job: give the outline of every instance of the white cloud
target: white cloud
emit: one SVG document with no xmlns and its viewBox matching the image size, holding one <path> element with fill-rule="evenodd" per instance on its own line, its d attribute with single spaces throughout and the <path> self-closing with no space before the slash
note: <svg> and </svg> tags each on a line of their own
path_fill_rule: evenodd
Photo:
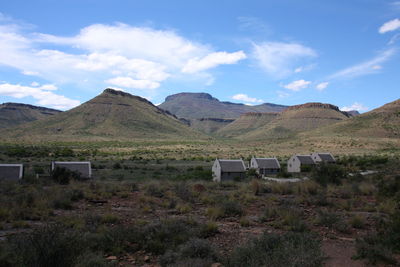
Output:
<svg viewBox="0 0 400 267">
<path fill-rule="evenodd" d="M 212 68 L 222 64 L 234 64 L 241 60 L 246 58 L 246 54 L 242 51 L 232 53 L 222 52 L 217 52 L 209 54 L 202 58 L 195 58 L 191 59 L 186 63 L 182 69 L 182 73 L 194 73 Z"/>
<path fill-rule="evenodd" d="M 255 103 L 262 103 L 263 101 L 263 100 L 251 97 L 247 96 L 249 95 L 243 94 L 237 94 L 233 96 L 232 95 L 232 99 L 246 102 Z"/>
<path fill-rule="evenodd" d="M 303 71 L 304 70 L 303 67 L 299 67 L 294 70 L 295 73 L 299 73 Z"/>
<path fill-rule="evenodd" d="M 285 88 L 294 91 L 299 91 L 308 87 L 311 83 L 310 81 L 306 81 L 302 79 L 303 80 L 297 80 L 292 82 L 288 84 L 283 86 Z"/>
<path fill-rule="evenodd" d="M 306 59 L 312 58 L 317 56 L 317 53 L 312 49 L 303 45 L 295 43 L 267 42 L 257 44 L 253 43 L 253 50 L 252 55 L 256 60 L 261 68 L 268 74 L 274 77 L 279 78 L 285 77 L 293 73 L 294 66 L 298 64 L 299 61 L 303 61 Z"/>
<path fill-rule="evenodd" d="M 252 31 L 262 33 L 265 35 L 267 34 L 268 35 L 272 33 L 272 30 L 270 26 L 266 24 L 263 20 L 257 17 L 241 16 L 237 18 L 239 23 L 239 30 L 246 31 Z"/>
<path fill-rule="evenodd" d="M 68 83 L 77 85 L 83 88 L 105 86 L 104 81 L 112 81 L 121 83 L 121 77 L 125 77 L 124 83 L 129 85 L 129 88 L 157 88 L 168 78 L 182 79 L 183 75 L 190 76 L 196 76 L 196 81 L 207 84 L 214 80 L 211 73 L 203 72 L 208 75 L 197 76 L 197 71 L 204 71 L 222 64 L 233 64 L 246 57 L 243 51 L 232 53 L 214 51 L 210 46 L 187 39 L 171 30 L 161 30 L 144 27 L 136 27 L 124 24 L 105 25 L 101 24 L 95 24 L 81 29 L 79 33 L 70 37 L 50 35 L 43 33 L 33 33 L 19 27 L 1 22 L 0 27 L 0 65 L 8 66 L 19 70 L 25 75 L 36 76 L 46 80 L 50 83 L 59 85 Z M 186 72 L 182 73 L 183 68 Z"/>
<path fill-rule="evenodd" d="M 375 73 L 381 69 L 382 68 L 380 64 L 384 63 L 390 59 L 394 56 L 396 52 L 396 48 L 391 48 L 381 52 L 375 57 L 369 60 L 344 69 L 337 72 L 330 76 L 329 75 L 329 79 L 346 78 L 351 78 L 364 75 Z"/>
<path fill-rule="evenodd" d="M 327 87 L 329 84 L 329 82 L 322 82 L 318 84 L 317 83 L 316 88 L 317 90 L 322 91 L 327 88 Z"/>
<path fill-rule="evenodd" d="M 0 95 L 4 95 L 12 97 L 19 98 L 32 97 L 37 100 L 36 104 L 39 105 L 50 107 L 58 109 L 69 109 L 79 105 L 81 101 L 71 99 L 64 96 L 56 94 L 45 88 L 50 88 L 50 85 L 45 85 L 41 87 L 36 87 L 24 86 L 17 84 L 2 83 L 0 86 Z"/>
<path fill-rule="evenodd" d="M 48 90 L 53 91 L 59 89 L 53 84 L 47 84 L 40 86 L 39 89 L 44 90 Z"/>
<path fill-rule="evenodd" d="M 287 92 L 278 90 L 277 93 L 279 98 L 285 98 L 290 96 L 291 95 Z"/>
<path fill-rule="evenodd" d="M 140 89 L 155 89 L 159 87 L 160 85 L 159 83 L 148 80 L 135 80 L 129 77 L 114 77 L 116 78 L 109 79 L 105 81 L 107 83 L 125 88 Z"/>
<path fill-rule="evenodd" d="M 400 29 L 400 19 L 394 19 L 392 20 L 387 22 L 382 25 L 379 29 L 379 33 L 383 34 L 387 32 L 394 31 L 398 29 Z"/>
<path fill-rule="evenodd" d="M 343 111 L 350 111 L 355 110 L 361 112 L 366 111 L 369 109 L 362 104 L 357 102 L 356 102 L 354 103 L 350 106 L 345 106 L 340 109 Z"/>
</svg>

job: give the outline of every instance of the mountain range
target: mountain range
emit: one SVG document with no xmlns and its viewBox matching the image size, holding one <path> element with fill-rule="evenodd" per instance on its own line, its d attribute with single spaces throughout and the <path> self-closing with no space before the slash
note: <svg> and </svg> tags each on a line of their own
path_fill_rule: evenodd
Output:
<svg viewBox="0 0 400 267">
<path fill-rule="evenodd" d="M 146 99 L 113 89 L 106 89 L 103 93 L 77 107 L 50 117 L 23 124 L 17 127 L 12 128 L 8 128 L 6 132 L 2 133 L 2 137 L 16 139 L 26 139 L 42 141 L 51 140 L 49 141 L 76 140 L 119 140 L 142 139 L 154 140 L 163 139 L 204 139 L 205 136 L 179 121 L 176 117 L 154 105 Z"/>
<path fill-rule="evenodd" d="M 58 141 L 137 140 L 206 140 L 212 138 L 220 139 L 257 140 L 289 139 L 295 136 L 302 138 L 325 136 L 351 136 L 386 138 L 400 138 L 400 100 L 394 101 L 372 111 L 356 116 L 348 112 L 341 111 L 337 106 L 321 103 L 309 103 L 293 106 L 276 105 L 267 103 L 255 106 L 222 102 L 208 94 L 202 93 L 182 93 L 167 97 L 165 102 L 157 107 L 146 99 L 113 89 L 106 89 L 103 93 L 75 108 L 65 112 L 22 104 L 7 103 L 0 106 L 0 140 Z"/>
<path fill-rule="evenodd" d="M 213 118 L 230 119 L 235 119 L 241 116 L 242 114 L 250 112 L 280 112 L 287 108 L 288 106 L 266 103 L 252 106 L 248 105 L 228 102 L 222 102 L 206 93 L 180 93 L 166 97 L 165 101 L 159 107 L 170 112 L 180 118 L 191 119 Z"/>
</svg>

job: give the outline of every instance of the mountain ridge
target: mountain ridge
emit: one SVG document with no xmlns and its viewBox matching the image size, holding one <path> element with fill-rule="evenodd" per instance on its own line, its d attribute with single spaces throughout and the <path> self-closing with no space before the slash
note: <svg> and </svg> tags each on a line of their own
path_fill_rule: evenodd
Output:
<svg viewBox="0 0 400 267">
<path fill-rule="evenodd" d="M 102 92 L 102 93 L 77 107 L 47 119 L 31 122 L 12 129 L 3 135 L 9 138 L 27 138 L 27 132 L 36 139 L 41 140 L 69 140 L 82 139 L 86 140 L 133 139 L 200 139 L 206 137 L 190 128 L 168 113 L 154 105 L 149 101 L 141 97 L 132 95 L 128 93 L 108 88 Z"/>
<path fill-rule="evenodd" d="M 221 101 L 207 93 L 191 93 L 185 92 L 167 96 L 163 103 L 159 105 L 159 107 L 170 112 L 180 118 L 191 119 L 213 118 L 228 119 L 235 119 L 244 113 L 249 112 L 279 112 L 287 108 L 287 106 L 269 103 L 265 103 L 252 106 L 239 103 L 234 103 L 226 101 Z"/>
</svg>

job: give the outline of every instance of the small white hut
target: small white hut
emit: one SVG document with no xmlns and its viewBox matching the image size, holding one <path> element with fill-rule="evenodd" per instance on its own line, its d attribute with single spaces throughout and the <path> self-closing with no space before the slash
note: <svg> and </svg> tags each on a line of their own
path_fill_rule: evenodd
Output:
<svg viewBox="0 0 400 267">
<path fill-rule="evenodd" d="M 251 169 L 255 169 L 258 174 L 263 175 L 270 174 L 274 174 L 280 172 L 281 167 L 279 161 L 275 158 L 258 158 L 252 157 L 250 161 L 250 167 Z"/>
<path fill-rule="evenodd" d="M 327 163 L 336 163 L 336 161 L 332 154 L 330 153 L 324 152 L 326 153 L 315 152 L 311 154 L 311 155 L 313 159 L 316 163 L 322 163 L 320 162 Z"/>
<path fill-rule="evenodd" d="M 316 164 L 311 155 L 293 155 L 287 162 L 287 171 L 293 173 L 297 173 L 301 172 L 304 167 L 311 167 L 315 165 Z"/>
<path fill-rule="evenodd" d="M 244 161 L 240 159 L 238 160 L 237 160 L 216 159 L 212 167 L 213 181 L 221 182 L 222 181 L 230 181 L 238 179 L 243 179 L 245 178 L 246 168 Z"/>
</svg>

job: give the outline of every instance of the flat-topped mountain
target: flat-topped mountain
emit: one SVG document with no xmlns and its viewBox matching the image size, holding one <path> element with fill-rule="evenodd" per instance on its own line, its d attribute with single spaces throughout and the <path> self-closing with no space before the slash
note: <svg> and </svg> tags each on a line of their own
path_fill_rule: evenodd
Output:
<svg viewBox="0 0 400 267">
<path fill-rule="evenodd" d="M 15 126 L 29 122 L 46 118 L 52 116 L 61 112 L 61 111 L 54 109 L 25 104 L 15 103 L 4 103 L 0 105 L 0 128 L 7 128 Z"/>
<path fill-rule="evenodd" d="M 245 113 L 252 112 L 280 112 L 287 108 L 287 106 L 267 103 L 251 106 L 243 104 L 219 101 L 219 100 L 206 93 L 181 93 L 167 96 L 164 102 L 159 107 L 170 112 L 180 118 L 193 119 L 211 118 L 234 119 Z"/>
<path fill-rule="evenodd" d="M 44 120 L 36 121 L 22 125 L 4 134 L 5 138 L 32 138 L 40 140 L 113 140 L 127 139 L 131 140 L 136 138 L 153 140 L 156 139 L 193 139 L 204 138 L 204 136 L 189 127 L 167 112 L 155 106 L 146 99 L 123 92 L 112 89 L 106 89 L 103 93 L 75 108 L 65 112 L 63 112 Z"/>
<path fill-rule="evenodd" d="M 340 111 L 338 107 L 330 104 L 316 103 L 305 103 L 307 104 L 292 106 L 280 113 L 252 114 L 246 114 L 229 125 L 219 130 L 218 134 L 225 136 L 236 137 L 242 139 L 262 139 L 287 137 L 302 132 L 308 131 L 327 125 L 336 123 L 347 119 L 350 117 L 347 113 Z"/>
</svg>

